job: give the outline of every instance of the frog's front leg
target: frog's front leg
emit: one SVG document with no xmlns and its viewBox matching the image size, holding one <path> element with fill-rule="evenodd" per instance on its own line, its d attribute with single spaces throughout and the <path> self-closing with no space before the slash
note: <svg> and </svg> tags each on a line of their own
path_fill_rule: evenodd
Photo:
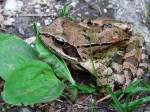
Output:
<svg viewBox="0 0 150 112">
<path fill-rule="evenodd" d="M 96 79 L 97 85 L 103 87 L 101 86 L 111 85 L 109 86 L 114 87 L 114 78 L 113 80 L 111 73 L 112 75 L 112 69 L 109 67 L 108 67 L 103 63 L 98 60 L 94 61 L 93 59 L 93 62 L 90 58 L 89 60 L 85 61 L 87 62 L 81 63 L 80 62 L 81 66 L 82 66 L 86 68 L 87 68 L 87 69 L 90 73 L 96 77 Z"/>
</svg>

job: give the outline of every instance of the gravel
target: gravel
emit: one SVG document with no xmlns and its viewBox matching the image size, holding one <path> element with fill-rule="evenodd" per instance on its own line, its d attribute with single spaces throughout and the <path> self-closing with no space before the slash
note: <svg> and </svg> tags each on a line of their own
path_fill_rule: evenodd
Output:
<svg viewBox="0 0 150 112">
<path fill-rule="evenodd" d="M 127 21 L 133 24 L 133 29 L 135 33 L 139 33 L 144 36 L 145 40 L 148 42 L 150 42 L 150 33 L 148 27 L 144 24 L 146 20 L 146 18 L 145 14 L 146 10 L 145 6 L 147 3 L 147 1 L 145 0 L 110 0 L 109 3 L 115 5 L 113 8 L 115 10 L 114 13 L 114 17 L 118 20 L 120 20 Z"/>
</svg>

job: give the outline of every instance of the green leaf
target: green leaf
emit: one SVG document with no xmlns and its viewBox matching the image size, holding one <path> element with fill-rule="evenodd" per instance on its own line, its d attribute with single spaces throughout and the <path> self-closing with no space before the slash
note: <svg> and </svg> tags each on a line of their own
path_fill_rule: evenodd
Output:
<svg viewBox="0 0 150 112">
<path fill-rule="evenodd" d="M 111 88 L 112 87 L 107 87 L 107 91 L 111 96 L 114 103 L 114 105 L 113 105 L 118 112 L 125 112 L 121 104 L 114 93 L 113 92 Z"/>
<path fill-rule="evenodd" d="M 72 85 L 75 85 L 75 81 L 74 81 L 68 68 L 64 61 L 64 60 L 57 56 L 47 48 L 44 46 L 39 37 L 39 32 L 37 27 L 34 23 L 34 28 L 36 33 L 37 31 L 36 38 L 36 49 L 39 53 L 40 58 L 44 61 L 48 63 L 48 64 L 52 66 L 52 68 L 58 77 L 62 78 L 66 80 L 69 80 Z"/>
<path fill-rule="evenodd" d="M 80 84 L 79 83 L 78 88 L 82 93 L 94 93 L 96 90 L 96 88 L 90 85 Z"/>
<path fill-rule="evenodd" d="M 137 80 L 133 82 L 129 85 L 128 85 L 124 91 L 124 93 L 131 93 L 129 94 L 139 92 L 141 91 L 142 92 L 150 92 L 150 88 L 149 83 L 147 84 L 143 81 L 145 80 L 139 80 L 141 79 Z M 142 85 L 143 83 L 143 87 Z"/>
<path fill-rule="evenodd" d="M 19 105 L 20 104 L 28 105 L 31 104 L 47 102 L 53 100 L 57 98 L 61 95 L 63 90 L 62 83 L 58 80 L 54 74 L 52 69 L 50 68 L 48 64 L 45 63 L 40 61 L 35 60 L 27 63 L 25 63 L 13 71 L 6 81 L 5 80 L 4 90 L 2 94 L 3 98 L 4 99 L 6 103 L 11 104 Z"/>
<path fill-rule="evenodd" d="M 132 108 L 133 109 L 139 105 L 147 102 L 150 101 L 150 96 L 146 96 L 146 97 L 135 100 L 131 102 L 128 102 L 128 108 Z M 121 103 L 122 107 L 126 107 L 126 103 L 122 104 Z"/>
<path fill-rule="evenodd" d="M 16 67 L 21 65 L 25 62 L 31 59 L 37 59 L 37 53 L 33 48 L 22 40 L 17 37 L 14 35 L 0 33 L 0 75 L 2 78 L 2 79 L 6 80 L 9 76 L 10 73 L 14 70 L 15 70 Z"/>
</svg>

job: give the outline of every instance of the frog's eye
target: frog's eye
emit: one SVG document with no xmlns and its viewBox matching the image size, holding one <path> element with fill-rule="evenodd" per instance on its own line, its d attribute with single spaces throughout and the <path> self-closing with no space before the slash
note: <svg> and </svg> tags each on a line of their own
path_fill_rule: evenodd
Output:
<svg viewBox="0 0 150 112">
<path fill-rule="evenodd" d="M 112 24 L 105 24 L 104 23 L 103 28 L 112 28 Z"/>
<path fill-rule="evenodd" d="M 58 45 L 64 45 L 65 44 L 65 40 L 63 38 L 57 37 L 58 38 L 54 38 L 54 42 Z"/>
</svg>

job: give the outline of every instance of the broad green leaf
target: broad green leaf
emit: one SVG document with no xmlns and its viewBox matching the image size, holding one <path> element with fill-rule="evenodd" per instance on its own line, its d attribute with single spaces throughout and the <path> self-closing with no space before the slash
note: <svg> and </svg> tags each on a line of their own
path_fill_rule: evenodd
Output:
<svg viewBox="0 0 150 112">
<path fill-rule="evenodd" d="M 44 62 L 43 62 L 35 60 L 27 63 L 22 64 L 21 66 L 14 70 L 5 82 L 4 89 L 2 95 L 5 102 L 9 104 L 13 104 L 17 105 L 22 104 L 27 105 L 31 104 L 47 102 L 53 100 L 57 98 L 62 94 L 63 88 L 62 83 L 58 80 L 54 74 L 52 69 L 49 66 L 49 65 Z"/>
<path fill-rule="evenodd" d="M 51 65 L 53 69 L 57 76 L 66 80 L 69 80 L 71 84 L 75 85 L 75 81 L 74 81 L 68 68 L 64 61 L 64 60 L 57 56 L 47 48 L 44 46 L 39 37 L 38 29 L 36 25 L 34 25 L 34 27 L 36 34 L 36 49 L 39 53 L 41 59 L 46 62 L 50 65 Z"/>
<path fill-rule="evenodd" d="M 6 80 L 8 76 L 9 78 L 9 73 L 10 73 L 14 70 L 15 70 L 16 67 L 21 65 L 28 60 L 33 59 L 37 59 L 37 53 L 33 48 L 22 40 L 17 37 L 14 35 L 0 33 L 0 76 L 5 80 Z"/>
</svg>

